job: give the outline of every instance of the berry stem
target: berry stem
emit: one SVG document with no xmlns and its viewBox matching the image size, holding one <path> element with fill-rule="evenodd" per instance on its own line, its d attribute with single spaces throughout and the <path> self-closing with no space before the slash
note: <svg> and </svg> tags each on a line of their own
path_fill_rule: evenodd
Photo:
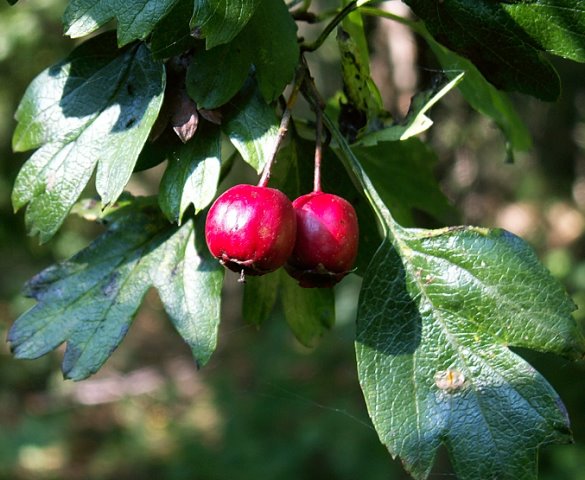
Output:
<svg viewBox="0 0 585 480">
<path fill-rule="evenodd" d="M 298 68 L 295 77 L 295 81 L 293 85 L 292 90 L 283 113 L 278 131 L 278 135 L 273 153 L 264 168 L 258 184 L 259 187 L 266 187 L 269 181 L 273 164 L 274 164 L 280 145 L 287 134 L 291 118 L 291 110 L 297 100 L 298 96 L 304 77 L 305 69 Z"/>
<path fill-rule="evenodd" d="M 356 182 L 362 186 L 364 192 L 378 219 L 381 232 L 384 237 L 390 235 L 393 242 L 398 238 L 397 229 L 400 228 L 393 218 L 390 212 L 384 203 L 359 162 L 354 155 L 346 140 L 337 128 L 335 124 L 327 115 L 323 113 L 324 102 L 317 88 L 311 75 L 306 61 L 302 57 L 302 64 L 306 71 L 304 76 L 304 80 L 302 86 L 302 94 L 314 111 L 321 110 L 324 127 L 331 133 L 332 138 L 336 140 L 338 149 L 341 154 L 340 158 L 349 173 L 350 172 Z"/>
<path fill-rule="evenodd" d="M 321 183 L 321 171 L 323 144 L 323 111 L 325 107 L 325 103 L 321 97 L 315 85 L 305 58 L 301 55 L 301 66 L 304 70 L 302 86 L 302 93 L 309 102 L 316 116 L 316 133 L 315 146 L 314 169 L 314 183 L 313 192 L 322 192 Z"/>
<path fill-rule="evenodd" d="M 322 192 L 321 183 L 321 174 L 322 152 L 322 133 L 323 129 L 322 112 L 321 108 L 316 108 L 315 115 L 316 113 L 316 134 L 314 164 L 314 183 L 313 192 Z"/>
</svg>

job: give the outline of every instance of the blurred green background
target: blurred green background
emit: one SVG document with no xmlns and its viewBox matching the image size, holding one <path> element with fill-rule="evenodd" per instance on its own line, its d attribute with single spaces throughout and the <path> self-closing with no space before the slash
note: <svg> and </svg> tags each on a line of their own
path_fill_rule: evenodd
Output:
<svg viewBox="0 0 585 480">
<path fill-rule="evenodd" d="M 350 277 L 337 287 L 337 325 L 313 352 L 296 343 L 278 312 L 259 330 L 244 323 L 240 315 L 241 289 L 231 275 L 227 280 L 219 347 L 208 366 L 197 372 L 186 347 L 165 318 L 155 292 L 149 294 L 125 341 L 99 373 L 82 383 L 63 382 L 59 369 L 61 350 L 36 361 L 14 361 L 5 342 L 0 342 L 0 479 L 202 479 L 408 479 L 398 461 L 393 461 L 371 427 L 358 385 L 352 341 L 359 279 Z M 438 152 L 437 174 L 445 193 L 461 213 L 460 222 L 508 228 L 529 241 L 552 273 L 564 283 L 580 308 L 575 315 L 582 322 L 585 317 L 585 66 L 566 62 L 556 62 L 563 81 L 563 96 L 557 104 L 544 104 L 526 97 L 513 98 L 534 137 L 534 149 L 516 156 L 516 164 L 505 164 L 505 140 L 492 124 L 469 109 L 457 92 L 449 95 L 432 113 L 435 124 L 428 137 Z M 27 155 L 11 153 L 10 139 L 14 126 L 13 114 L 28 82 L 43 69 L 66 55 L 76 43 L 62 36 L 61 18 L 65 0 L 31 0 L 12 7 L 0 2 L 0 286 L 0 334 L 4 340 L 9 326 L 31 303 L 18 294 L 23 283 L 42 268 L 79 250 L 95 235 L 95 228 L 73 218 L 45 247 L 25 235 L 22 214 L 14 215 L 10 205 L 11 184 Z M 576 445 L 546 447 L 540 453 L 540 479 L 585 479 L 585 365 L 525 351 L 521 353 L 548 378 L 564 400 L 573 423 Z M 376 75 L 385 82 L 382 86 L 388 108 L 400 113 L 409 88 L 392 79 L 392 72 L 380 60 L 380 27 L 370 25 Z M 320 85 L 336 85 L 335 47 L 329 42 L 313 60 Z M 406 37 L 417 54 L 411 62 L 414 81 L 424 82 L 435 66 L 423 46 Z M 138 174 L 128 188 L 138 194 L 156 191 L 160 170 Z M 441 452 L 431 478 L 449 478 L 451 473 L 446 455 Z"/>
</svg>

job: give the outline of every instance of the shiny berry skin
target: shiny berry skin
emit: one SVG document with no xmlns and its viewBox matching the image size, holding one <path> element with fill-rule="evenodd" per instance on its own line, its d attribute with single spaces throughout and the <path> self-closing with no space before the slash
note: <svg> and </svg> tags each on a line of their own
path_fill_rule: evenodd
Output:
<svg viewBox="0 0 585 480">
<path fill-rule="evenodd" d="M 359 230 L 357 216 L 353 206 L 346 200 L 336 195 L 320 192 L 315 192 L 301 196 L 292 203 L 297 216 L 297 236 L 294 250 L 286 265 L 287 272 L 293 277 L 298 280 L 301 287 L 331 287 L 341 280 L 346 274 L 350 272 L 356 259 L 358 250 Z"/>
<path fill-rule="evenodd" d="M 284 264 L 293 250 L 296 232 L 296 216 L 290 200 L 281 192 L 275 189 L 244 184 L 240 184 L 231 188 L 218 197 L 210 209 L 206 221 L 205 232 L 207 245 L 213 256 L 229 269 L 242 274 L 261 275 L 275 270 Z"/>
</svg>

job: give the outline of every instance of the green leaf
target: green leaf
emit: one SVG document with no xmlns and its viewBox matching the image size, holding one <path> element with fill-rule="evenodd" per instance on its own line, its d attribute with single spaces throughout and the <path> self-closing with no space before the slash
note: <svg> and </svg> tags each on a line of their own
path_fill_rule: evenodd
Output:
<svg viewBox="0 0 585 480">
<path fill-rule="evenodd" d="M 565 58 L 580 62 L 585 62 L 585 10 L 581 2 L 573 0 L 526 0 L 522 1 L 500 1 L 501 7 L 530 37 L 536 43 L 540 49 Z"/>
<path fill-rule="evenodd" d="M 363 32 L 363 26 L 359 12 L 352 12 L 348 18 L 344 19 L 344 26 L 351 29 L 351 34 L 340 26 L 337 33 L 337 42 L 340 52 L 342 71 L 344 100 L 340 102 L 341 111 L 339 117 L 339 123 L 342 128 L 342 132 L 350 139 L 354 139 L 365 132 L 381 129 L 385 115 L 380 92 L 370 76 L 369 65 L 369 58 L 365 36 Z"/>
<path fill-rule="evenodd" d="M 437 76 L 434 80 L 432 87 L 418 93 L 413 97 L 408 114 L 402 122 L 390 125 L 367 134 L 357 139 L 355 144 L 359 145 L 372 146 L 379 142 L 390 141 L 404 140 L 422 133 L 431 127 L 434 122 L 427 116 L 427 112 L 444 96 L 449 92 L 463 79 L 464 73 L 459 71 L 452 79 L 446 76 Z"/>
<path fill-rule="evenodd" d="M 417 479 L 427 479 L 439 446 L 444 445 L 449 452 L 458 479 L 491 478 L 536 479 L 536 456 L 539 446 L 570 441 L 569 421 L 561 401 L 546 380 L 509 348 L 521 347 L 579 358 L 585 353 L 584 338 L 571 315 L 574 305 L 562 287 L 539 262 L 534 253 L 522 240 L 507 232 L 470 227 L 451 227 L 439 230 L 404 229 L 395 222 L 372 182 L 332 121 L 325 115 L 324 122 L 336 141 L 346 166 L 363 187 L 377 215 L 386 237 L 365 274 L 358 309 L 356 348 L 360 381 L 375 428 L 392 455 L 400 457 L 408 471 Z"/>
<path fill-rule="evenodd" d="M 280 272 L 275 272 L 261 276 L 247 276 L 244 291 L 242 311 L 243 318 L 249 323 L 253 325 L 261 325 L 268 319 L 273 310 L 278 294 L 280 283 Z"/>
<path fill-rule="evenodd" d="M 230 43 L 207 50 L 199 50 L 195 52 L 187 73 L 186 84 L 189 95 L 196 102 L 199 107 L 207 109 L 214 109 L 227 103 L 240 89 L 250 74 L 250 62 L 246 55 L 242 54 L 243 45 L 236 43 Z"/>
<path fill-rule="evenodd" d="M 121 193 L 128 180 L 161 106 L 165 82 L 163 65 L 152 60 L 149 50 L 143 44 L 117 52 L 112 36 L 108 34 L 91 40 L 74 51 L 68 59 L 44 71 L 31 83 L 16 113 L 18 124 L 13 137 L 13 148 L 19 151 L 40 147 L 25 164 L 17 177 L 12 195 L 13 206 L 17 210 L 28 204 L 25 219 L 31 234 L 39 234 L 42 242 L 47 241 L 57 230 L 85 187 L 97 166 L 96 181 L 97 190 L 105 205 L 114 202 Z"/>
<path fill-rule="evenodd" d="M 222 125 L 222 129 L 245 161 L 260 173 L 264 167 L 265 163 L 272 157 L 277 147 L 279 123 L 273 108 L 265 102 L 256 89 L 252 88 L 254 84 L 250 83 L 249 87 L 244 90 L 230 105 L 230 109 L 226 112 Z"/>
<path fill-rule="evenodd" d="M 299 59 L 300 51 L 296 37 L 297 27 L 286 6 L 282 0 L 264 0 L 260 7 L 238 39 L 246 47 L 251 63 L 255 69 L 255 75 L 261 94 L 269 103 L 279 97 L 286 86 L 292 79 Z"/>
<path fill-rule="evenodd" d="M 176 2 L 166 15 L 158 22 L 152 32 L 151 45 L 151 49 L 153 53 L 153 57 L 159 59 L 169 58 L 173 56 L 178 55 L 193 47 L 196 42 L 191 33 L 189 21 L 194 9 L 193 0 L 177 0 Z"/>
<path fill-rule="evenodd" d="M 221 297 L 224 269 L 209 253 L 204 237 L 204 218 L 199 218 L 194 232 L 193 219 L 186 222 L 163 246 L 157 256 L 157 264 L 151 274 L 153 284 L 157 289 L 165 309 L 177 331 L 190 347 L 198 366 L 203 366 L 207 363 L 216 347 L 218 326 L 221 316 Z"/>
<path fill-rule="evenodd" d="M 382 142 L 373 147 L 353 147 L 353 152 L 362 165 L 384 202 L 391 210 L 395 218 L 404 224 L 413 224 L 412 210 L 417 209 L 427 212 L 438 219 L 445 219 L 453 212 L 434 175 L 434 170 L 437 159 L 435 154 L 429 146 L 414 137 L 408 140 L 392 142 Z"/>
<path fill-rule="evenodd" d="M 191 26 L 199 38 L 205 38 L 208 50 L 220 44 L 227 43 L 234 39 L 250 19 L 263 0 L 195 0 L 195 10 L 191 22 Z"/>
<path fill-rule="evenodd" d="M 121 47 L 135 40 L 145 39 L 151 32 L 155 26 L 173 7 L 177 0 L 143 0 L 128 2 L 121 0 L 71 0 L 64 13 L 63 21 L 65 28 L 65 34 L 75 38 L 81 37 L 93 32 L 114 18 L 117 22 L 118 43 Z"/>
<path fill-rule="evenodd" d="M 444 47 L 434 40 L 425 28 L 418 30 L 423 36 L 436 56 L 444 70 L 448 72 L 465 72 L 464 76 L 458 87 L 464 97 L 472 107 L 482 114 L 492 118 L 503 132 L 513 150 L 528 150 L 531 146 L 531 138 L 527 128 L 518 115 L 509 99 L 504 93 L 499 91 L 491 84 L 485 78 L 471 62 Z"/>
<path fill-rule="evenodd" d="M 506 2 L 487 0 L 446 0 L 438 3 L 425 0 L 407 0 L 405 1 L 424 22 L 431 33 L 440 43 L 469 59 L 492 84 L 501 89 L 522 92 L 544 100 L 553 101 L 560 95 L 560 83 L 556 71 L 542 54 L 543 49 L 553 53 L 572 49 L 576 39 L 585 34 L 582 9 L 562 8 L 572 2 L 551 0 L 538 3 L 536 9 L 534 0 Z M 579 52 L 575 57 L 581 57 Z"/>
<path fill-rule="evenodd" d="M 198 363 L 205 364 L 216 345 L 220 297 L 223 269 L 212 259 L 208 258 L 207 250 L 195 241 L 193 221 L 186 222 L 180 229 L 171 226 L 149 200 L 126 202 L 103 219 L 108 225 L 108 230 L 84 250 L 68 260 L 48 268 L 28 282 L 25 293 L 39 302 L 16 321 L 9 332 L 8 339 L 16 358 L 37 358 L 56 348 L 63 342 L 68 343 L 62 365 L 65 377 L 75 380 L 83 379 L 97 371 L 123 339 L 146 292 L 152 286 L 156 287 L 165 308 L 176 328 L 191 348 Z"/>
<path fill-rule="evenodd" d="M 553 279 L 522 240 L 507 232 L 462 227 L 436 231 L 396 230 L 396 248 L 387 241 L 382 245 L 364 278 L 358 313 L 356 344 L 359 377 L 373 423 L 381 438 L 392 454 L 401 458 L 407 470 L 416 478 L 428 478 L 438 447 L 443 443 L 449 452 L 457 477 L 463 479 L 494 478 L 536 478 L 536 449 L 545 444 L 570 442 L 569 421 L 560 399 L 545 379 L 508 347 L 523 347 L 573 356 L 583 353 L 575 323 L 570 315 L 575 307 L 557 281 Z"/>
<path fill-rule="evenodd" d="M 193 139 L 186 144 L 181 145 L 171 151 L 168 165 L 160 184 L 159 201 L 162 210 L 170 221 L 180 224 L 185 210 L 193 204 L 196 214 L 209 205 L 215 196 L 219 179 L 221 167 L 221 141 L 219 127 L 208 124 L 203 127 L 199 127 Z"/>
<path fill-rule="evenodd" d="M 311 288 L 307 289 L 299 287 L 297 281 L 281 270 L 281 299 L 285 318 L 294 335 L 301 344 L 308 347 L 314 347 L 321 336 L 335 324 L 335 313 L 333 289 L 327 288 Z"/>
<path fill-rule="evenodd" d="M 242 86 L 252 68 L 262 96 L 269 102 L 275 100 L 282 92 L 292 78 L 299 59 L 299 49 L 296 38 L 296 25 L 282 0 L 264 0 L 240 34 L 232 42 L 204 51 L 196 51 L 188 73 L 187 88 L 190 95 L 201 107 L 211 109 L 221 106 L 234 96 Z"/>
</svg>

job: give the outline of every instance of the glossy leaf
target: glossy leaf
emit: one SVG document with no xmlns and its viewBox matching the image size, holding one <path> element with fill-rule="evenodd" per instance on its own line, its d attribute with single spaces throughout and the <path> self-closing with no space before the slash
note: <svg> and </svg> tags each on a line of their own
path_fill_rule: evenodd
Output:
<svg viewBox="0 0 585 480">
<path fill-rule="evenodd" d="M 195 9 L 193 17 L 191 20 L 191 25 L 197 36 L 206 39 L 207 48 L 210 49 L 215 46 L 229 42 L 235 38 L 248 22 L 256 10 L 262 2 L 262 0 L 195 0 Z"/>
<path fill-rule="evenodd" d="M 180 145 L 171 151 L 167 168 L 161 181 L 159 196 L 159 205 L 169 220 L 180 223 L 187 208 L 193 204 L 196 214 L 209 205 L 215 196 L 221 169 L 221 143 L 219 127 L 207 124 L 204 128 L 199 128 L 193 139 L 184 145 Z"/>
<path fill-rule="evenodd" d="M 222 123 L 222 129 L 245 161 L 260 174 L 265 164 L 274 153 L 277 145 L 279 123 L 273 108 L 266 103 L 251 83 L 250 88 L 246 88 L 231 105 L 231 109 L 227 111 Z"/>
<path fill-rule="evenodd" d="M 536 43 L 540 49 L 559 56 L 579 62 L 585 62 L 585 45 L 583 41 L 585 34 L 585 11 L 581 2 L 573 0 L 541 0 L 537 2 L 525 0 L 512 2 L 501 1 L 501 7 L 526 33 Z"/>
<path fill-rule="evenodd" d="M 133 41 L 146 38 L 152 31 L 155 26 L 173 7 L 177 0 L 143 0 L 128 2 L 121 0 L 70 0 L 68 7 L 65 11 L 63 20 L 65 28 L 65 34 L 75 38 L 81 37 L 93 32 L 114 18 L 117 22 L 117 32 L 119 46 L 123 46 Z"/>
<path fill-rule="evenodd" d="M 36 300 L 37 304 L 19 318 L 11 328 L 8 338 L 16 358 L 37 358 L 67 342 L 63 364 L 64 376 L 74 380 L 83 379 L 97 371 L 123 339 L 146 292 L 152 285 L 157 288 L 164 307 L 179 332 L 191 348 L 197 362 L 204 365 L 215 348 L 219 318 L 220 295 L 223 270 L 194 239 L 195 233 L 192 221 L 187 222 L 180 228 L 172 227 L 151 201 L 144 200 L 127 202 L 104 217 L 109 229 L 90 245 L 73 257 L 40 273 L 27 283 L 25 293 Z"/>
<path fill-rule="evenodd" d="M 75 50 L 68 59 L 44 71 L 29 86 L 16 114 L 18 125 L 13 136 L 13 148 L 18 151 L 40 147 L 25 164 L 17 177 L 11 199 L 16 211 L 28 204 L 25 220 L 32 235 L 38 233 L 43 243 L 52 237 L 87 184 L 97 166 L 96 186 L 104 204 L 110 204 L 118 198 L 129 179 L 137 159 L 160 109 L 165 80 L 162 64 L 152 60 L 149 50 L 141 44 L 120 52 L 111 46 L 112 37 L 107 35 L 92 40 Z"/>
<path fill-rule="evenodd" d="M 506 232 L 463 227 L 437 231 L 396 230 L 396 248 L 386 241 L 374 258 L 365 276 L 359 305 L 356 344 L 359 376 L 370 414 L 381 439 L 393 455 L 400 456 L 407 470 L 416 478 L 427 478 L 437 450 L 442 443 L 448 450 L 458 478 L 536 478 L 536 458 L 538 447 L 550 443 L 567 443 L 571 438 L 568 419 L 558 396 L 542 376 L 508 348 L 516 346 L 574 356 L 584 350 L 571 314 L 574 306 L 557 281 L 553 279 L 522 240 Z"/>
</svg>

